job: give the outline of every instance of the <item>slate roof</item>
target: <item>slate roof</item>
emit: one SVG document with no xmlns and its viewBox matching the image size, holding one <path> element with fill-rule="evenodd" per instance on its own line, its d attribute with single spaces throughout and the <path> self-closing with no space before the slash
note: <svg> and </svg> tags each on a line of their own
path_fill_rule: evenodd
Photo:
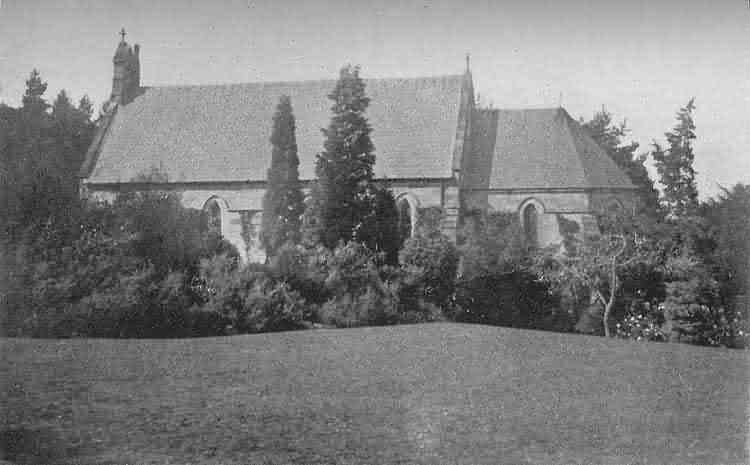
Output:
<svg viewBox="0 0 750 465">
<path fill-rule="evenodd" d="M 273 114 L 281 94 L 290 96 L 295 116 L 301 179 L 314 179 L 315 155 L 323 149 L 322 129 L 329 124 L 331 101 L 327 98 L 336 81 L 304 81 L 300 82 L 259 83 L 224 85 L 144 88 L 144 92 L 127 105 L 118 107 L 92 148 L 82 174 L 89 183 L 109 183 L 128 182 L 156 169 L 172 182 L 264 181 L 270 161 L 271 147 L 269 140 Z M 451 168 L 464 75 L 403 79 L 366 79 L 366 92 L 371 101 L 367 114 L 371 127 L 376 156 L 375 175 L 379 178 L 448 178 L 452 176 Z"/>
<path fill-rule="evenodd" d="M 466 161 L 464 185 L 471 188 L 488 189 L 590 189 L 595 188 L 618 189 L 635 189 L 630 180 L 602 149 L 588 136 L 577 122 L 562 108 L 547 109 L 501 110 L 483 110 L 478 112 L 474 122 L 472 156 Z"/>
</svg>

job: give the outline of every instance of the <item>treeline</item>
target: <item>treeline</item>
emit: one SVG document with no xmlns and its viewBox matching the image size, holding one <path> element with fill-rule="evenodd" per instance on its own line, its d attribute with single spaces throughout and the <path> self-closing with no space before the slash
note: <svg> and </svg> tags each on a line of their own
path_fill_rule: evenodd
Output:
<svg viewBox="0 0 750 465">
<path fill-rule="evenodd" d="M 77 175 L 94 134 L 93 107 L 88 97 L 84 96 L 77 105 L 73 104 L 65 91 L 60 91 L 51 106 L 44 97 L 47 86 L 35 69 L 26 82 L 26 89 L 18 109 L 0 103 L 0 221 L 2 225 L 2 237 L 16 238 L 24 234 L 27 227 L 65 217 L 69 208 L 75 204 L 78 196 Z"/>
</svg>

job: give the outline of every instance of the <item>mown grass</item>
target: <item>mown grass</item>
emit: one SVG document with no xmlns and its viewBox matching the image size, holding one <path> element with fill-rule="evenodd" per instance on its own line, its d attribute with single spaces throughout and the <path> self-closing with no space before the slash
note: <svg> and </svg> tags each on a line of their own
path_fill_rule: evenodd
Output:
<svg viewBox="0 0 750 465">
<path fill-rule="evenodd" d="M 746 352 L 668 344 L 636 343 L 602 338 L 471 325 L 437 324 L 340 330 L 324 330 L 185 340 L 0 340 L 0 457 L 14 463 L 290 463 L 746 463 L 748 376 Z"/>
</svg>

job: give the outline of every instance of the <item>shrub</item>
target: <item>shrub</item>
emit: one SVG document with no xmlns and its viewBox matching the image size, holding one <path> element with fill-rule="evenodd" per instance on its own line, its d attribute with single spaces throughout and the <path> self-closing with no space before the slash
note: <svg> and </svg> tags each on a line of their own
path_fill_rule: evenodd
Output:
<svg viewBox="0 0 750 465">
<path fill-rule="evenodd" d="M 351 294 L 347 293 L 335 296 L 321 306 L 318 311 L 319 318 L 322 323 L 342 327 L 348 327 L 372 325 L 385 325 L 399 323 L 399 317 L 396 297 L 390 288 L 384 286 L 380 283 L 374 283 L 367 286 L 361 294 Z"/>
<path fill-rule="evenodd" d="M 634 340 L 657 341 L 667 341 L 667 335 L 663 328 L 664 321 L 663 312 L 647 304 L 645 305 L 636 305 L 627 312 L 622 320 L 616 324 L 616 335 L 621 338 Z"/>
<path fill-rule="evenodd" d="M 406 282 L 406 288 L 402 294 L 403 298 L 412 302 L 416 302 L 421 299 L 445 310 L 450 306 L 453 294 L 458 263 L 458 255 L 455 246 L 452 241 L 442 234 L 439 229 L 439 221 L 435 220 L 436 212 L 424 212 L 425 221 L 419 229 L 417 235 L 406 240 L 403 248 L 399 254 L 399 261 L 402 267 L 409 277 Z"/>
<path fill-rule="evenodd" d="M 170 192 L 154 191 L 124 193 L 118 196 L 112 208 L 116 216 L 119 229 L 129 235 L 128 247 L 133 255 L 146 259 L 153 263 L 157 272 L 162 276 L 172 270 L 190 270 L 195 268 L 201 259 L 220 253 L 224 253 L 236 258 L 240 256 L 233 246 L 216 234 L 208 231 L 205 214 L 201 211 L 183 208 L 179 195 Z"/>
<path fill-rule="evenodd" d="M 272 280 L 266 270 L 253 267 L 238 268 L 234 260 L 225 255 L 201 261 L 199 278 L 193 282 L 194 291 L 198 294 L 202 302 L 201 311 L 214 314 L 231 325 L 231 332 L 251 332 L 276 331 L 300 328 L 311 317 L 303 298 L 286 283 Z"/>
<path fill-rule="evenodd" d="M 465 218 L 459 236 L 460 269 L 459 273 L 462 279 L 471 279 L 477 276 L 513 271 L 521 268 L 526 258 L 526 250 L 524 246 L 518 214 L 510 212 L 495 212 L 487 214 L 482 212 L 474 212 Z"/>
<path fill-rule="evenodd" d="M 546 286 L 538 281 L 534 275 L 521 271 L 486 274 L 468 279 L 460 280 L 457 285 L 456 296 L 456 310 L 449 315 L 457 321 L 526 328 L 557 330 L 571 330 L 571 320 L 565 311 L 559 311 L 559 302 L 550 296 Z"/>
<path fill-rule="evenodd" d="M 238 313 L 234 326 L 237 331 L 251 333 L 273 331 L 279 331 L 303 328 L 303 321 L 309 321 L 310 317 L 306 304 L 299 294 L 291 289 L 288 284 L 281 282 L 274 282 L 267 278 L 254 280 L 251 288 L 246 291 L 242 297 L 241 308 Z"/>
<path fill-rule="evenodd" d="M 226 242 L 201 230 L 200 217 L 181 207 L 174 196 L 149 193 L 142 195 L 126 195 L 112 207 L 96 204 L 89 204 L 80 209 L 73 209 L 69 218 L 54 218 L 28 229 L 16 243 L 8 243 L 1 257 L 8 279 L 4 280 L 2 318 L 9 326 L 4 328 L 5 334 L 30 335 L 40 337 L 93 336 L 120 337 L 158 337 L 191 335 L 201 331 L 195 327 L 190 311 L 198 295 L 192 292 L 189 286 L 200 258 L 226 248 Z"/>
<path fill-rule="evenodd" d="M 324 284 L 328 273 L 328 264 L 331 254 L 329 250 L 319 245 L 314 247 L 285 243 L 272 258 L 268 271 L 278 280 L 287 283 L 292 289 L 296 291 L 311 305 L 319 305 L 331 298 L 331 294 Z"/>
<path fill-rule="evenodd" d="M 377 263 L 377 256 L 359 242 L 350 242 L 338 246 L 328 258 L 326 265 L 327 275 L 325 281 L 325 289 L 331 297 L 318 309 L 318 317 L 322 323 L 346 327 L 354 326 L 392 324 L 398 322 L 398 299 L 394 285 L 382 281 Z"/>
<path fill-rule="evenodd" d="M 146 297 L 154 279 L 154 271 L 153 267 L 149 267 L 131 274 L 120 273 L 96 288 L 93 292 L 74 304 L 68 320 L 73 331 L 83 330 L 83 334 L 92 337 L 149 337 L 148 326 L 144 320 L 145 305 L 147 301 Z"/>
</svg>

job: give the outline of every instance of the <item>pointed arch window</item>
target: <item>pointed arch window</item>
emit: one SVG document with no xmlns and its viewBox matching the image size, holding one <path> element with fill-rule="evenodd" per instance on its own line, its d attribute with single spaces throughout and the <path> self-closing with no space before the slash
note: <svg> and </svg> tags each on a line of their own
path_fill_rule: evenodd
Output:
<svg viewBox="0 0 750 465">
<path fill-rule="evenodd" d="M 408 193 L 407 194 L 403 194 L 396 199 L 396 204 L 398 215 L 398 228 L 399 238 L 402 243 L 407 239 L 413 236 L 416 232 L 416 228 L 418 212 L 418 201 L 412 194 Z"/>
<path fill-rule="evenodd" d="M 522 214 L 523 230 L 526 246 L 536 248 L 538 246 L 539 213 L 536 206 L 532 203 L 530 203 L 523 208 Z"/>
<path fill-rule="evenodd" d="M 220 235 L 222 234 L 222 228 L 221 207 L 217 199 L 210 199 L 204 207 L 204 212 L 206 213 L 207 219 L 208 231 L 215 234 Z"/>
</svg>

